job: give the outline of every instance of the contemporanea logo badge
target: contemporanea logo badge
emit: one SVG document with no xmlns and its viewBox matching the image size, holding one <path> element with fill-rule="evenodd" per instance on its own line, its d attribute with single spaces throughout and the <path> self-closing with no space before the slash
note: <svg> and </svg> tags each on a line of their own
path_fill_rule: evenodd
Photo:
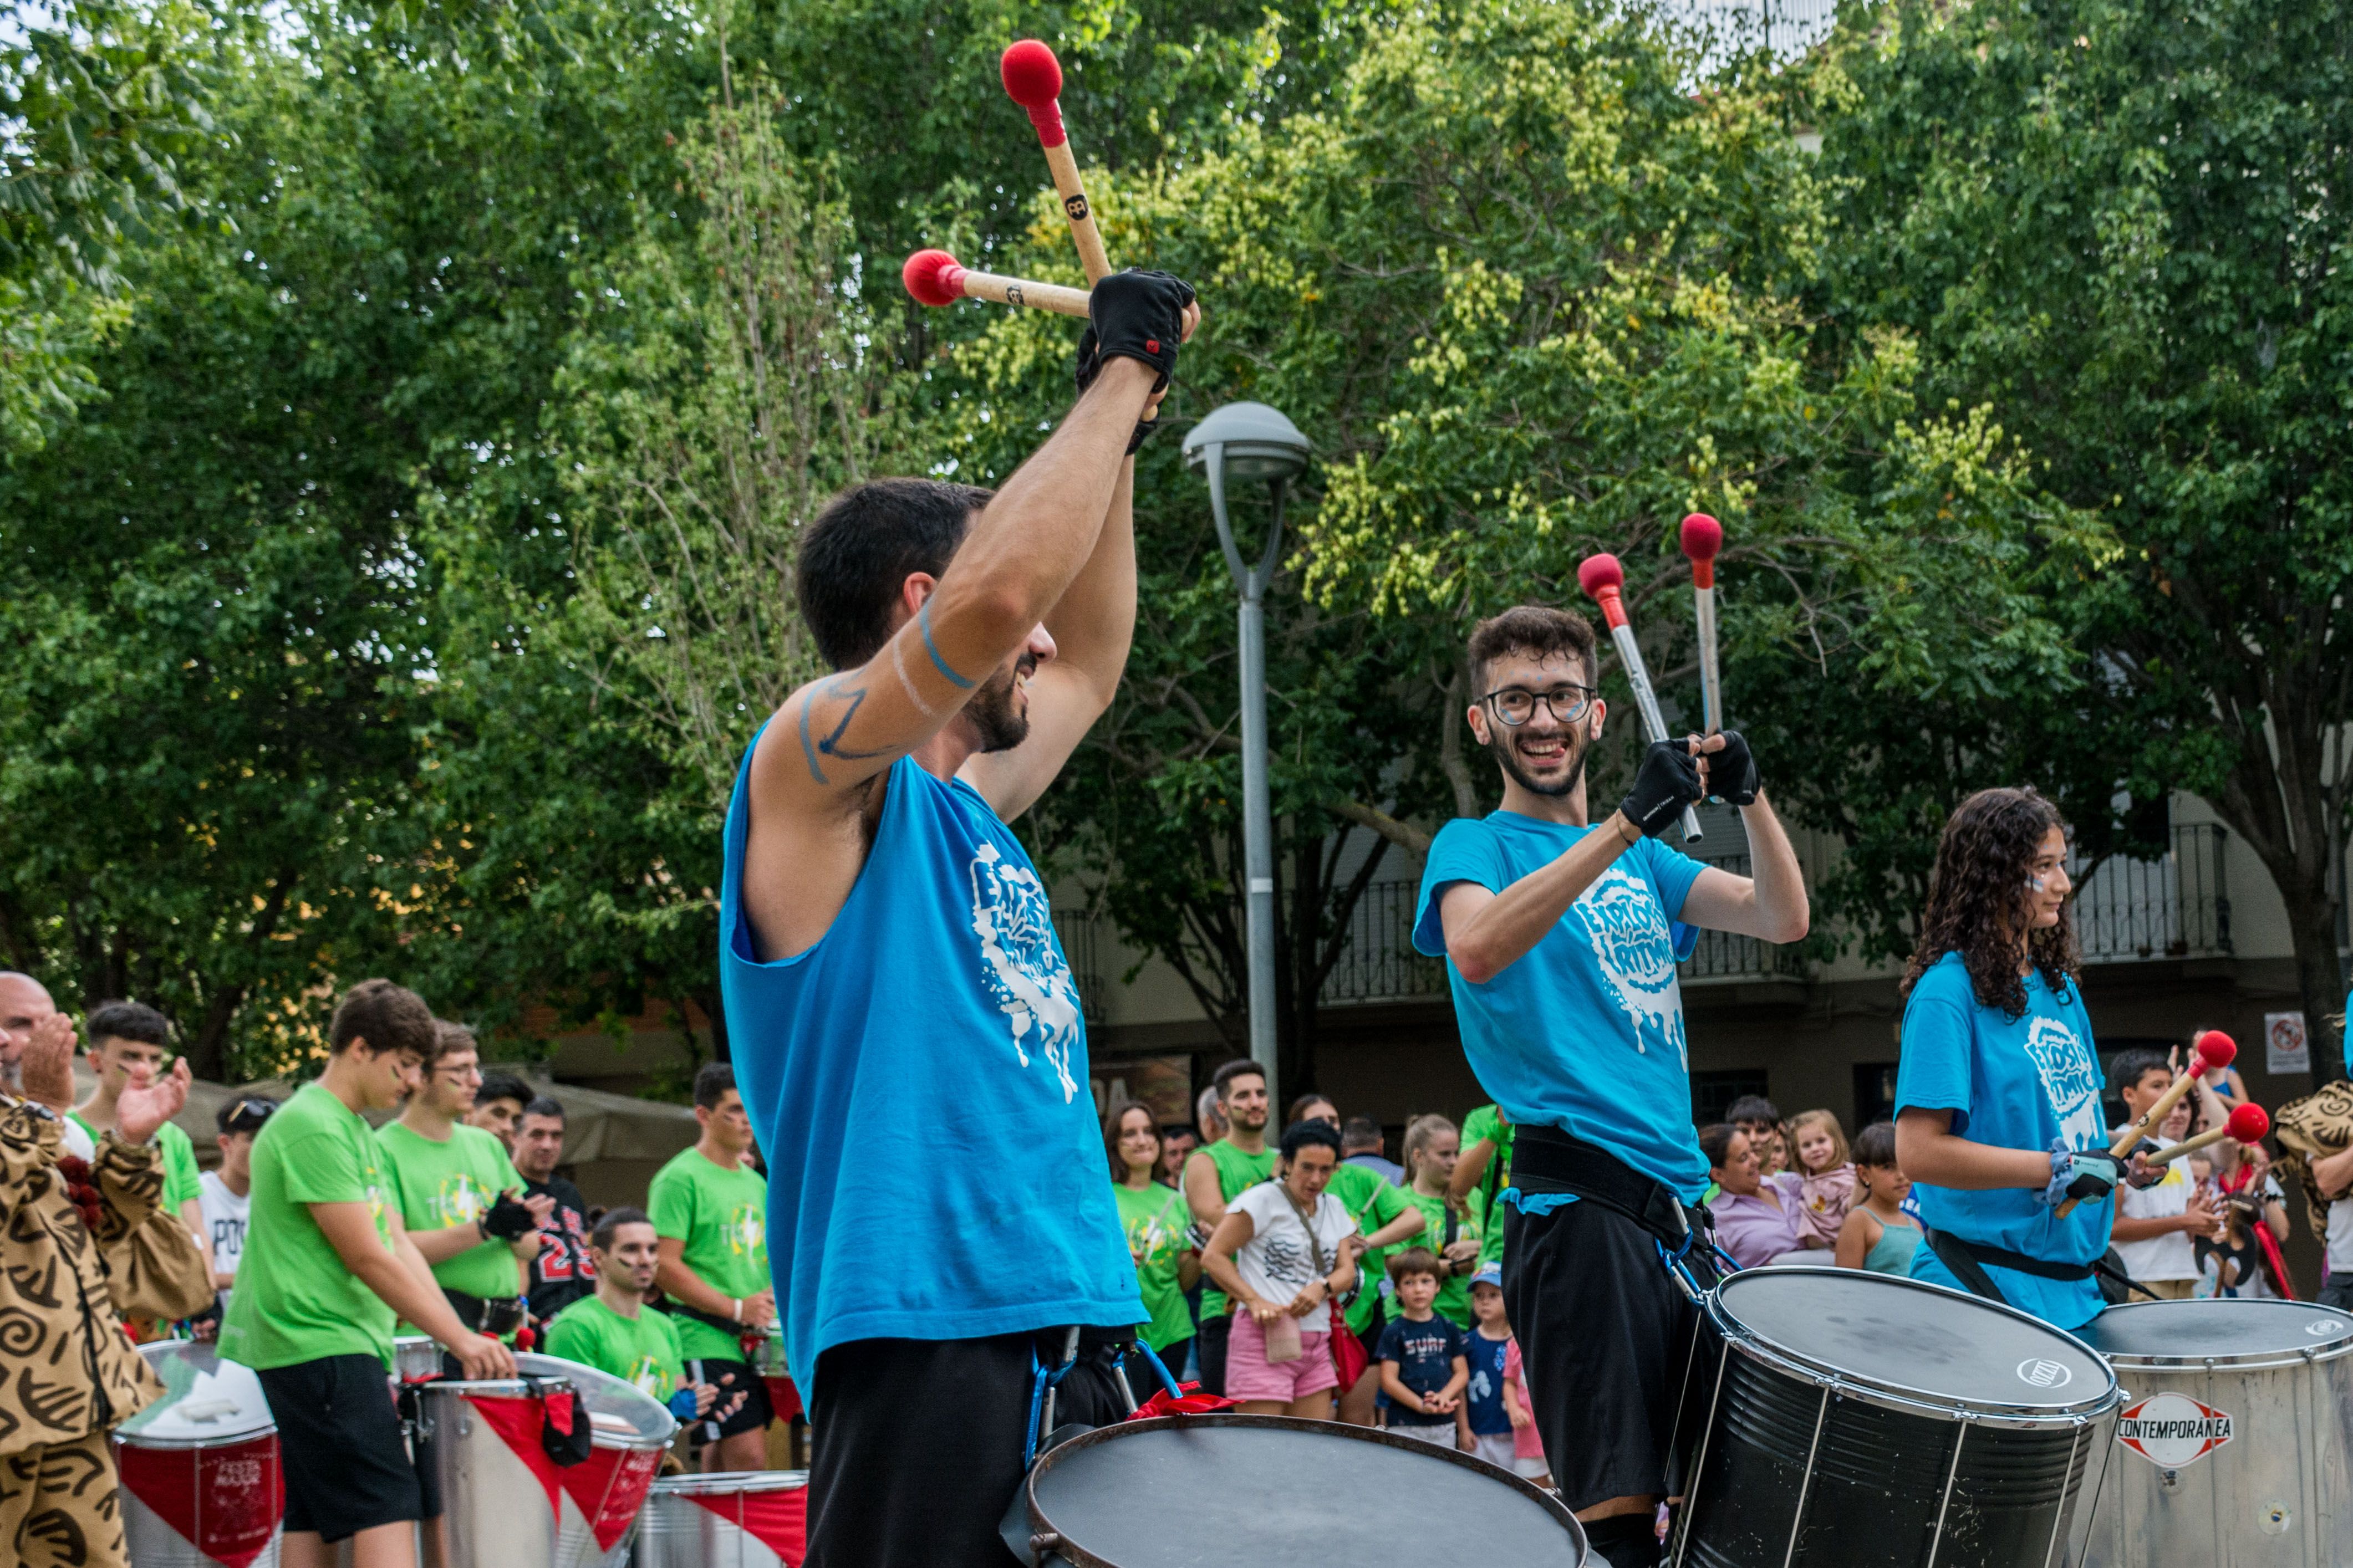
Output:
<svg viewBox="0 0 2353 1568">
<path fill-rule="evenodd" d="M 2147 1460 L 2169 1470 L 2185 1467 L 2234 1438 L 2234 1417 L 2182 1394 L 2169 1392 L 2154 1394 L 2126 1407 L 2119 1415 L 2117 1440 Z"/>
</svg>

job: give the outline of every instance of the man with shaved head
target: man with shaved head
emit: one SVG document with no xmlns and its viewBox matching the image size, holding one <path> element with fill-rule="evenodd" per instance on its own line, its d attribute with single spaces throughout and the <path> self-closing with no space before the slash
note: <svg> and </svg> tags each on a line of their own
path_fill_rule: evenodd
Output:
<svg viewBox="0 0 2353 1568">
<path fill-rule="evenodd" d="M 16 1290 L 11 1307 L 10 1378 L 0 1384 L 0 1561 L 39 1568 L 121 1568 L 127 1563 L 108 1432 L 161 1394 L 162 1385 L 126 1337 L 111 1298 L 104 1259 L 86 1215 L 97 1215 L 100 1232 L 118 1235 L 144 1224 L 163 1203 L 164 1176 L 154 1133 L 185 1102 L 190 1079 L 185 1064 L 121 1090 L 113 1127 L 94 1142 L 83 1133 L 79 1155 L 66 1148 L 76 1031 L 40 983 L 23 973 L 0 971 L 0 1211 L 15 1220 L 0 1235 L 0 1279 L 48 1281 L 43 1291 Z"/>
</svg>

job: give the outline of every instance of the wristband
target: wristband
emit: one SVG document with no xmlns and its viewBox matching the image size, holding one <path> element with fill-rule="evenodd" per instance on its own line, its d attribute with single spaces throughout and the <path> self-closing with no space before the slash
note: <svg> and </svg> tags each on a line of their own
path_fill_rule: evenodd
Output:
<svg viewBox="0 0 2353 1568">
<path fill-rule="evenodd" d="M 682 1387 L 673 1392 L 666 1406 L 673 1415 L 681 1420 L 691 1420 L 696 1416 L 697 1394 L 692 1387 Z"/>
<path fill-rule="evenodd" d="M 743 1321 L 743 1302 L 741 1298 L 731 1299 L 731 1314 L 733 1321 L 740 1325 Z"/>
</svg>

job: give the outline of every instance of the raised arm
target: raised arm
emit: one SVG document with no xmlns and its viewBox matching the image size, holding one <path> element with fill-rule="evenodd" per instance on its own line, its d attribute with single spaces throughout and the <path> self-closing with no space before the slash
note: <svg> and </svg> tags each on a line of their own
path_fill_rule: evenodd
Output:
<svg viewBox="0 0 2353 1568">
<path fill-rule="evenodd" d="M 1685 924 L 1751 936 L 1769 942 L 1783 943 L 1802 940 L 1810 928 L 1810 904 L 1799 866 L 1788 837 L 1762 794 L 1740 809 L 1749 843 L 1752 874 L 1746 878 L 1712 867 L 1703 870 L 1691 887 L 1678 918 Z"/>
</svg>

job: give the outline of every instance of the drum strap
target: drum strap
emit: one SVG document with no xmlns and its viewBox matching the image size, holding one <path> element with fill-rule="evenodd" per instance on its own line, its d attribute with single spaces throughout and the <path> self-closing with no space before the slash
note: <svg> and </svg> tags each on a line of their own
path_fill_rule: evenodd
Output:
<svg viewBox="0 0 2353 1568">
<path fill-rule="evenodd" d="M 1971 1241 L 1924 1226 L 1923 1237 L 1937 1257 L 1971 1293 L 2003 1305 L 2011 1305 L 1986 1272 L 1986 1264 L 2036 1277 L 2068 1282 L 2097 1279 L 2105 1287 L 2116 1289 L 2114 1300 L 2126 1300 L 2133 1290 L 2156 1300 L 2155 1294 L 2127 1277 L 2104 1258 L 2086 1264 L 2066 1264 L 2031 1257 L 1982 1243 Z"/>
</svg>

